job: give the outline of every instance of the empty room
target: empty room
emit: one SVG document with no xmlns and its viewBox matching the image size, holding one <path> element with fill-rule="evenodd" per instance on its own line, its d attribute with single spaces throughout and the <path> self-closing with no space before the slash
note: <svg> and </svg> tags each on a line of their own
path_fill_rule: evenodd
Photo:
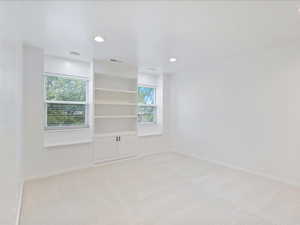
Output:
<svg viewBox="0 0 300 225">
<path fill-rule="evenodd" d="M 276 0 L 215 0 L 209 1 L 165 0 L 106 0 L 0 0 L 0 216 L 0 225 L 300 225 L 300 1 Z"/>
</svg>

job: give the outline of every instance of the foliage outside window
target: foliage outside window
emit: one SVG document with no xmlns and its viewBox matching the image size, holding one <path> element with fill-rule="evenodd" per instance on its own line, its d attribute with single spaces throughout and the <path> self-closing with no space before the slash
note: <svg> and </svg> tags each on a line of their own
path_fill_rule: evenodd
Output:
<svg viewBox="0 0 300 225">
<path fill-rule="evenodd" d="M 157 121 L 157 114 L 156 95 L 156 88 L 152 87 L 148 87 L 140 86 L 138 88 L 138 114 L 137 112 L 138 118 L 138 122 L 141 123 L 156 123 Z"/>
<path fill-rule="evenodd" d="M 53 128 L 57 128 L 59 129 L 64 128 L 83 127 L 87 126 L 87 112 L 88 108 L 87 99 L 87 85 L 88 81 L 83 79 L 53 75 L 45 75 L 45 92 L 46 128 L 52 129 Z"/>
</svg>

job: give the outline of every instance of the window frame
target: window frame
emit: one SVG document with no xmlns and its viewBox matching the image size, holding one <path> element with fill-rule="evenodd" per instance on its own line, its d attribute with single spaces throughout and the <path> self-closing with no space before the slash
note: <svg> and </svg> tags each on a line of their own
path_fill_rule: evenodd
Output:
<svg viewBox="0 0 300 225">
<path fill-rule="evenodd" d="M 44 80 L 44 85 L 43 89 L 44 93 L 44 128 L 47 132 L 47 130 L 53 131 L 54 130 L 68 130 L 85 128 L 89 128 L 89 78 L 87 77 L 74 75 L 70 75 L 55 73 L 50 73 L 46 72 L 43 74 Z M 85 101 L 65 101 L 47 100 L 47 78 L 48 76 L 52 76 L 64 78 L 69 79 L 73 79 L 84 80 L 86 83 L 86 94 Z M 59 126 L 48 126 L 48 116 L 47 105 L 52 103 L 53 104 L 60 104 L 85 105 L 85 123 L 82 125 Z"/>
<path fill-rule="evenodd" d="M 158 113 L 157 96 L 157 85 L 152 85 L 140 83 L 138 83 L 137 89 L 141 87 L 148 88 L 153 88 L 154 90 L 154 104 L 143 104 L 139 103 L 138 102 L 137 107 L 143 106 L 148 107 L 154 107 L 155 109 L 155 121 L 153 122 L 140 122 L 138 121 L 136 122 L 140 125 L 154 125 L 158 124 Z M 137 110 L 137 116 L 139 115 L 138 108 Z M 137 92 L 138 94 L 138 91 Z"/>
</svg>

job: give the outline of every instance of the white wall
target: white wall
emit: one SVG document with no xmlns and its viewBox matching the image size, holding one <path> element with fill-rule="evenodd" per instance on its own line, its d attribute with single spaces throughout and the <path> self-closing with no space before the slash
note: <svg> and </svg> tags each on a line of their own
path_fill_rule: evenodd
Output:
<svg viewBox="0 0 300 225">
<path fill-rule="evenodd" d="M 283 48 L 274 48 L 264 50 L 255 54 L 247 54 L 236 56 L 208 66 L 200 63 L 195 72 L 182 72 L 171 78 L 172 93 L 171 91 L 172 119 L 171 128 L 172 132 L 173 150 L 195 155 L 206 159 L 218 161 L 233 166 L 247 169 L 252 171 L 281 179 L 287 182 L 300 184 L 300 153 L 299 149 L 300 143 L 299 133 L 300 121 L 300 86 L 300 53 L 297 46 L 287 46 Z"/>
<path fill-rule="evenodd" d="M 21 112 L 22 98 L 21 100 L 22 77 L 20 72 L 21 62 L 21 44 L 13 39 L 11 36 L 9 38 L 5 38 L 0 35 L 0 103 L 1 107 L 0 114 L 0 225 L 11 225 L 16 223 L 18 201 L 21 184 L 19 170 L 19 163 L 22 139 L 21 134 Z"/>
<path fill-rule="evenodd" d="M 42 151 L 44 139 L 42 132 L 43 128 L 43 114 L 41 113 L 43 109 L 42 94 L 43 93 L 42 86 L 43 83 L 41 74 L 43 70 L 43 52 L 41 49 L 33 47 L 28 45 L 23 45 L 23 78 L 24 76 L 23 85 L 23 100 L 24 108 L 23 117 L 24 139 L 24 146 L 23 155 L 24 159 L 23 168 L 23 174 L 25 177 L 29 174 L 33 172 L 36 168 L 42 167 L 44 162 L 41 160 L 30 160 L 33 159 L 38 159 L 42 157 L 43 153 Z"/>
<path fill-rule="evenodd" d="M 92 66 L 88 63 L 49 56 L 44 57 L 42 49 L 26 45 L 24 49 L 23 57 L 24 61 L 24 111 L 25 109 L 24 118 L 25 124 L 24 128 L 26 135 L 26 141 L 24 153 L 24 178 L 27 179 L 41 177 L 59 173 L 70 170 L 91 166 L 93 163 L 93 151 L 92 144 L 85 144 L 65 146 L 46 148 L 45 145 L 73 142 L 92 139 L 93 121 L 91 120 L 91 128 L 73 130 L 55 131 L 44 131 L 44 124 L 43 77 L 44 72 L 70 75 L 91 76 L 91 70 Z M 164 132 L 162 135 L 143 137 L 139 137 L 140 154 L 150 154 L 169 150 L 168 137 Z M 93 84 L 91 79 L 91 85 L 90 89 L 93 93 Z M 93 99 L 91 93 L 89 99 Z M 91 114 L 93 112 L 91 104 Z"/>
<path fill-rule="evenodd" d="M 25 46 L 23 51 L 24 69 L 24 105 L 25 111 L 24 115 L 25 127 L 25 142 L 26 140 L 24 155 L 24 179 L 46 176 L 68 170 L 86 167 L 90 165 L 92 158 L 92 150 L 90 144 L 75 145 L 45 148 L 46 145 L 57 144 L 76 141 L 85 140 L 92 137 L 89 129 L 58 131 L 44 131 L 44 103 L 43 76 L 44 72 L 59 73 L 69 75 L 78 75 L 89 76 L 89 63 L 85 63 L 74 61 L 70 61 L 54 57 L 44 57 L 43 50 L 32 46 Z"/>
</svg>

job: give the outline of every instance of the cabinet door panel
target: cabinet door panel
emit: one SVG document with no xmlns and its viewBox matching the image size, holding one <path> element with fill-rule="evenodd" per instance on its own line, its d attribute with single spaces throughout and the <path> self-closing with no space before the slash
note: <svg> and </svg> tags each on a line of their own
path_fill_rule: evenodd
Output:
<svg viewBox="0 0 300 225">
<path fill-rule="evenodd" d="M 104 138 L 99 138 L 95 139 L 94 146 L 95 161 L 100 161 L 102 160 L 116 158 L 119 156 L 118 149 L 118 144 L 116 141 L 116 137 L 102 137 Z"/>
<path fill-rule="evenodd" d="M 121 139 L 119 143 L 119 152 L 121 156 L 129 156 L 138 154 L 138 137 L 134 136 L 121 136 Z"/>
</svg>

